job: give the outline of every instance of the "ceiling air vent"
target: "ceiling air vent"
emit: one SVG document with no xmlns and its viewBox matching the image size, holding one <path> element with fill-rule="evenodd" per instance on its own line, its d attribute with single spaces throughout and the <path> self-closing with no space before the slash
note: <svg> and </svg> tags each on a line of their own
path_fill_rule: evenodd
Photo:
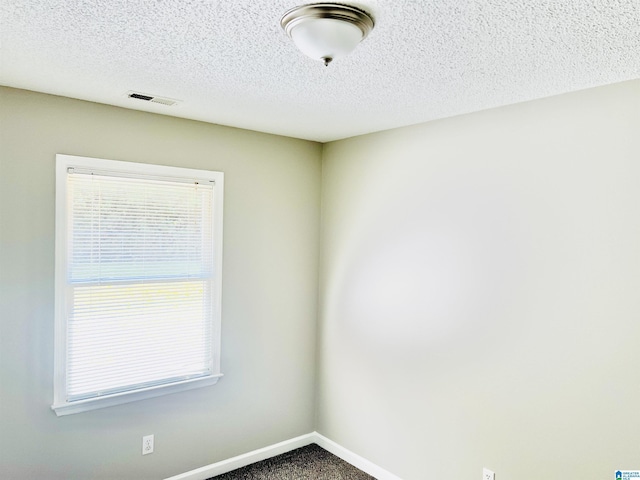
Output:
<svg viewBox="0 0 640 480">
<path fill-rule="evenodd" d="M 179 100 L 171 99 L 166 97 L 162 97 L 140 93 L 138 92 L 130 91 L 126 95 L 130 98 L 142 101 L 159 104 L 167 106 L 173 106 L 181 102 Z"/>
</svg>

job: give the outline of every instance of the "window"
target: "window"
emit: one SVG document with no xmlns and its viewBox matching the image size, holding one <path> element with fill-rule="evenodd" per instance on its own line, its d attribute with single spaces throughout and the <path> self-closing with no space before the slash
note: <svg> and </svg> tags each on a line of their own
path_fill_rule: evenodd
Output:
<svg viewBox="0 0 640 480">
<path fill-rule="evenodd" d="M 56 157 L 56 280 L 54 410 L 57 415 L 65 415 L 213 384 L 221 377 L 219 365 L 220 343 L 223 173 L 62 155 Z"/>
</svg>

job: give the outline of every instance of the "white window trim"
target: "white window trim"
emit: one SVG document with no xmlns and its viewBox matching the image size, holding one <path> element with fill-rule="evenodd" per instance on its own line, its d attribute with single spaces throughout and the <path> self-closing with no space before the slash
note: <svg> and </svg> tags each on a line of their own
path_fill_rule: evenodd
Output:
<svg viewBox="0 0 640 480">
<path fill-rule="evenodd" d="M 223 376 L 220 372 L 220 343 L 221 321 L 223 212 L 224 173 L 220 172 L 154 165 L 57 154 L 56 161 L 55 293 L 54 386 L 54 401 L 51 407 L 58 416 L 73 414 L 207 386 L 213 385 Z M 66 179 L 68 168 L 75 168 L 117 172 L 126 175 L 178 179 L 199 179 L 215 182 L 214 195 L 214 263 L 216 267 L 214 278 L 216 303 L 213 310 L 213 369 L 211 374 L 207 376 L 125 392 L 69 402 L 66 398 L 66 371 L 67 325 L 65 301 L 67 274 L 67 184 Z"/>
</svg>

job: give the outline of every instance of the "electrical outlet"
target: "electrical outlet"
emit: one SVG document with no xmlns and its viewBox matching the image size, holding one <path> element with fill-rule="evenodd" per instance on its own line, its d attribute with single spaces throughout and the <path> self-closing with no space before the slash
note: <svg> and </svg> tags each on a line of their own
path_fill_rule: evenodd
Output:
<svg viewBox="0 0 640 480">
<path fill-rule="evenodd" d="M 492 471 L 486 468 L 483 468 L 483 475 L 482 480 L 495 480 L 495 473 Z"/>
<path fill-rule="evenodd" d="M 145 455 L 153 453 L 154 449 L 154 434 L 150 435 L 143 436 L 142 441 L 142 455 Z"/>
</svg>

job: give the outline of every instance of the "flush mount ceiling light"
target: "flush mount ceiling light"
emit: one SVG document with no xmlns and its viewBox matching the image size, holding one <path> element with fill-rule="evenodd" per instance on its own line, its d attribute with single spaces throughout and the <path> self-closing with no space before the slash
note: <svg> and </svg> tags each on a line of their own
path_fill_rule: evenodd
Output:
<svg viewBox="0 0 640 480">
<path fill-rule="evenodd" d="M 320 3 L 296 7 L 286 12 L 281 19 L 281 26 L 301 51 L 306 55 L 314 59 L 323 61 L 327 65 L 336 58 L 347 55 L 363 40 L 365 39 L 374 26 L 374 22 L 371 16 L 365 12 L 357 8 L 345 5 L 330 3 Z"/>
</svg>

